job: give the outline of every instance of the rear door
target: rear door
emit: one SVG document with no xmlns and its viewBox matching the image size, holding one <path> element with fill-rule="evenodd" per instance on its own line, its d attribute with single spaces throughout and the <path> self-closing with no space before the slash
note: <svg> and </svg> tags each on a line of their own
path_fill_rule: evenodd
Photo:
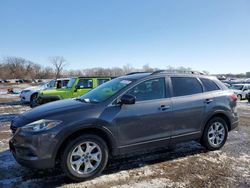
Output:
<svg viewBox="0 0 250 188">
<path fill-rule="evenodd" d="M 172 96 L 173 107 L 173 111 L 174 125 L 172 137 L 179 137 L 200 134 L 202 121 L 204 117 L 205 109 L 205 101 L 207 96 L 203 96 L 203 87 L 200 81 L 195 77 L 178 77 L 172 76 L 171 79 L 172 90 L 173 98 Z M 208 99 L 209 101 L 209 96 Z"/>
</svg>

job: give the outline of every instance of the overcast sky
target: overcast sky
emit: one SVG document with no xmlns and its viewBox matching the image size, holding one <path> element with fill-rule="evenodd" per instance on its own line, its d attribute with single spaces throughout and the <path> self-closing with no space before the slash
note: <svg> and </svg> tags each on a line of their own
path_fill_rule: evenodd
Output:
<svg viewBox="0 0 250 188">
<path fill-rule="evenodd" d="M 111 0 L 67 0 L 43 0 L 39 1 L 29 0 L 0 0 L 0 57 L 9 56 L 20 56 L 44 65 L 49 65 L 48 57 L 57 55 L 64 56 L 68 63 L 67 69 L 79 69 L 95 67 L 113 67 L 128 64 L 138 68 L 145 64 L 162 69 L 169 65 L 177 67 L 181 66 L 190 67 L 196 70 L 206 70 L 212 73 L 237 73 L 250 71 L 250 0 L 212 0 L 206 1 L 182 0 Z"/>
</svg>

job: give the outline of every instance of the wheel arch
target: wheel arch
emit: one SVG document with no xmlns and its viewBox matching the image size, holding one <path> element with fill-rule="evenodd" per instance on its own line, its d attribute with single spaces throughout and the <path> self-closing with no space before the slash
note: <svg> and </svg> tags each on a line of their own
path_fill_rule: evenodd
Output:
<svg viewBox="0 0 250 188">
<path fill-rule="evenodd" d="M 54 157 L 55 162 L 59 159 L 61 154 L 65 148 L 67 144 L 68 143 L 75 138 L 81 135 L 86 134 L 92 134 L 98 136 L 103 139 L 106 143 L 108 147 L 109 152 L 111 155 L 117 152 L 116 150 L 114 138 L 110 134 L 112 133 L 108 133 L 108 131 L 103 128 L 97 127 L 83 127 L 85 128 L 78 129 L 73 131 L 68 134 L 67 135 L 64 140 L 59 143 L 57 149 L 55 150 Z"/>
<path fill-rule="evenodd" d="M 29 102 L 30 101 L 31 101 L 32 96 L 37 95 L 38 95 L 38 91 L 33 92 L 30 96 Z"/>
<path fill-rule="evenodd" d="M 202 132 L 203 132 L 208 122 L 212 119 L 216 117 L 222 118 L 226 123 L 228 128 L 228 131 L 232 130 L 231 129 L 231 122 L 229 116 L 224 113 L 220 111 L 216 112 L 208 117 L 205 122 L 203 128 Z"/>
</svg>

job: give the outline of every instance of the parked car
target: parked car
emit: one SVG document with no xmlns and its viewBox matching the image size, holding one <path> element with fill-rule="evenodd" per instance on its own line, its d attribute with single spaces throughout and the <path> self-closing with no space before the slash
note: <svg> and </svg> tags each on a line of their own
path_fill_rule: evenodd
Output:
<svg viewBox="0 0 250 188">
<path fill-rule="evenodd" d="M 37 99 L 32 105 L 31 103 L 31 107 L 33 107 L 50 102 L 63 99 L 73 98 L 78 97 L 83 94 L 88 92 L 94 88 L 110 80 L 112 78 L 108 77 L 74 77 L 73 79 L 72 77 L 65 88 L 63 88 L 55 90 L 51 90 L 41 91 L 38 95 Z"/>
<path fill-rule="evenodd" d="M 249 103 L 250 101 L 250 93 L 249 91 L 246 95 L 246 99 L 247 99 Z"/>
<path fill-rule="evenodd" d="M 132 153 L 143 150 L 149 150 L 162 147 L 166 147 L 181 142 L 192 140 L 198 141 L 209 150 L 216 150 L 221 148 L 227 140 L 228 132 L 234 129 L 238 124 L 238 115 L 236 109 L 237 99 L 236 95 L 217 79 L 213 77 L 195 74 L 171 74 L 159 71 L 152 73 L 131 74 L 114 79 L 101 85 L 78 98 L 52 102 L 35 108 L 19 116 L 12 121 L 11 130 L 14 135 L 9 142 L 10 150 L 17 161 L 22 165 L 34 168 L 52 168 L 59 163 L 67 176 L 73 180 L 80 181 L 93 177 L 100 173 L 105 167 L 109 158 L 118 155 Z"/>
<path fill-rule="evenodd" d="M 67 84 L 69 80 L 69 78 L 62 78 L 55 80 L 51 80 L 41 85 L 37 86 L 33 86 L 25 89 L 21 91 L 20 95 L 21 101 L 26 102 L 32 104 L 35 100 L 37 97 L 39 92 L 51 89 L 66 87 Z"/>
<path fill-rule="evenodd" d="M 250 93 L 250 84 L 233 84 L 228 88 L 232 89 L 237 96 L 238 100 L 241 100 L 246 99 L 246 95 L 249 91 Z"/>
</svg>

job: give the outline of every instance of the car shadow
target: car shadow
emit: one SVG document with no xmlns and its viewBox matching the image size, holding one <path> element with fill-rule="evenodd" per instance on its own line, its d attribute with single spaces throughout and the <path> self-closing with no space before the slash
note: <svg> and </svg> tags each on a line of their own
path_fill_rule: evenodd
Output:
<svg viewBox="0 0 250 188">
<path fill-rule="evenodd" d="M 0 126 L 1 124 L 2 123 L 11 122 L 12 120 L 13 119 L 20 114 L 2 114 L 4 115 L 0 115 Z"/>
<path fill-rule="evenodd" d="M 112 158 L 109 162 L 106 168 L 100 176 L 112 174 L 117 173 L 121 171 L 134 169 L 149 165 L 170 161 L 189 156 L 193 155 L 207 152 L 207 150 L 199 144 L 193 141 L 185 143 L 176 145 L 175 147 L 170 149 L 168 148 L 164 148 L 143 152 Z M 12 168 L 17 171 L 22 172 L 16 177 L 14 173 L 12 178 L 17 179 L 19 178 L 21 182 L 30 181 L 35 180 L 35 184 L 45 186 L 61 186 L 67 184 L 74 183 L 73 181 L 67 178 L 59 168 L 53 169 L 43 170 L 39 170 L 29 169 L 22 167 L 15 162 L 15 164 Z M 9 158 L 15 161 L 12 155 L 9 151 L 5 151 L 4 155 L 9 155 Z M 0 152 L 0 161 L 1 163 L 3 153 Z M 4 168 L 0 167 L 0 171 L 7 171 Z M 11 185 L 18 185 L 18 181 L 13 184 Z M 13 172 L 9 172 L 10 174 Z M 1 186 L 1 180 L 0 183 Z"/>
<path fill-rule="evenodd" d="M 28 103 L 27 103 L 20 101 L 12 101 L 8 102 L 0 102 L 0 105 L 5 106 L 12 106 L 21 105 L 28 106 Z"/>
</svg>

